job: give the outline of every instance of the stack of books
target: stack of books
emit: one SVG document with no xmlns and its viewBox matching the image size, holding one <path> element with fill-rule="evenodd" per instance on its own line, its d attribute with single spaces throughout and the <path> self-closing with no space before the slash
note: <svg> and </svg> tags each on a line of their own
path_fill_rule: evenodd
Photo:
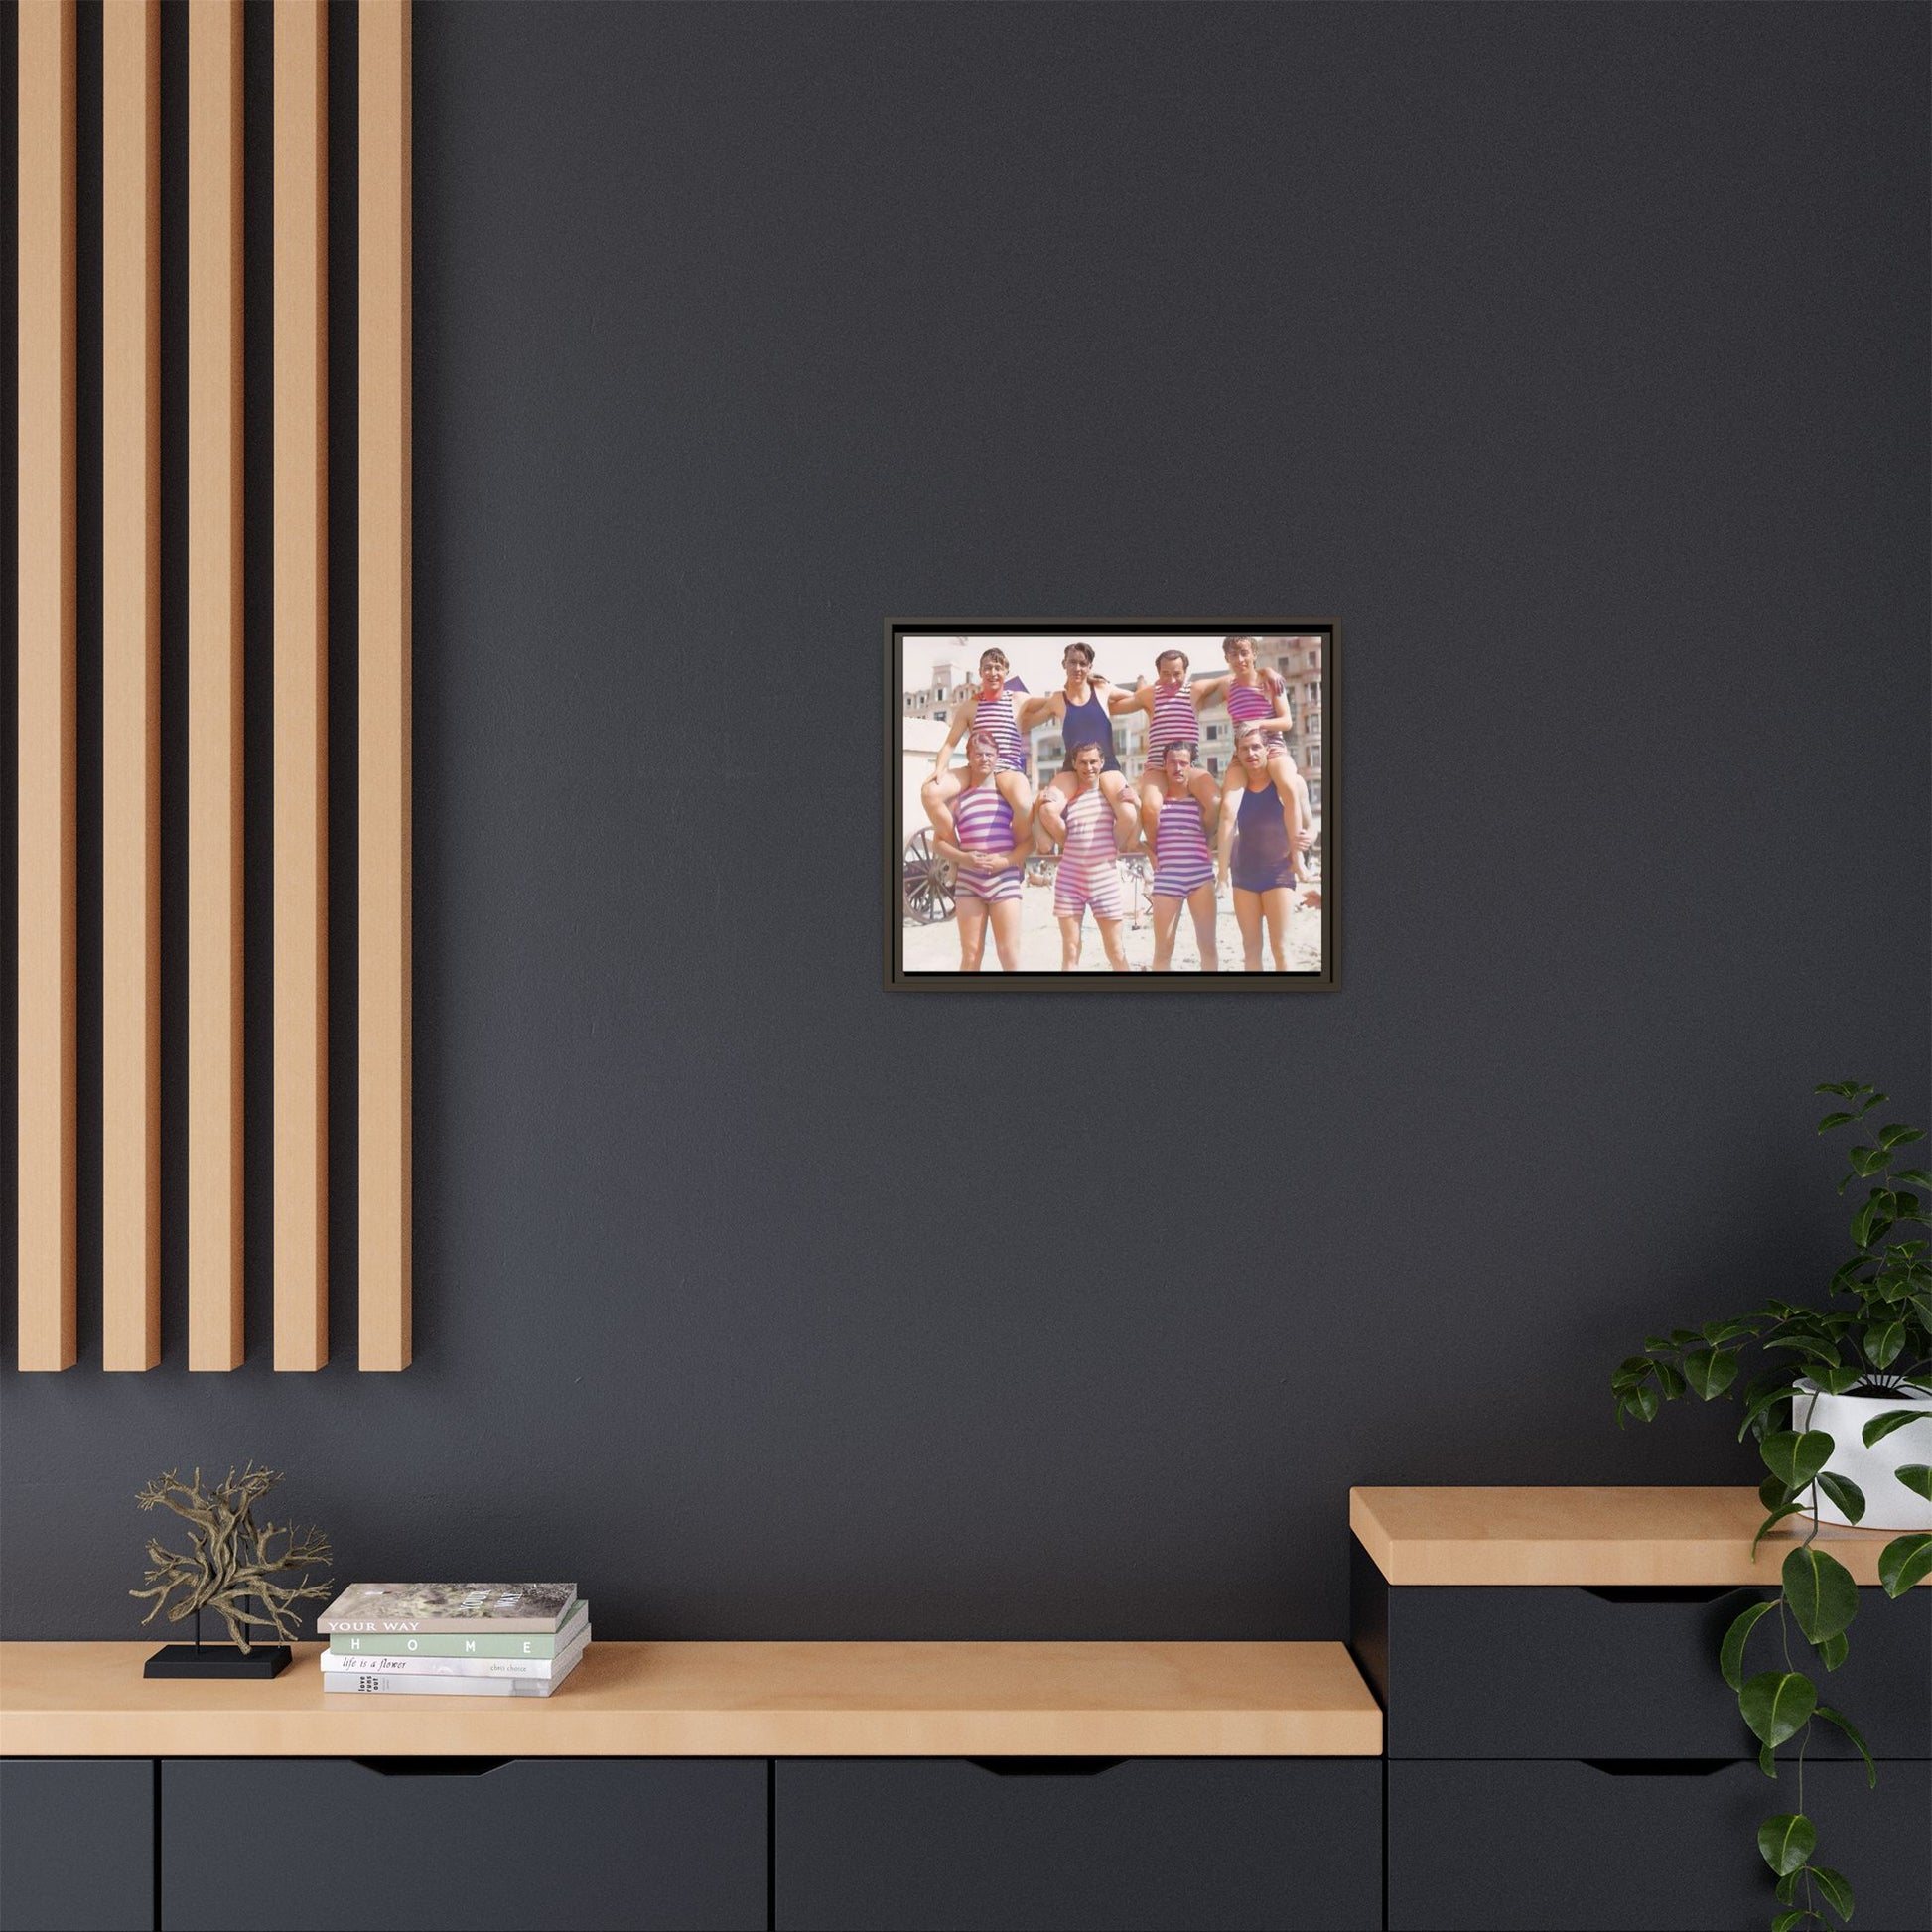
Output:
<svg viewBox="0 0 1932 1932">
<path fill-rule="evenodd" d="M 583 1659 L 590 1637 L 588 1606 L 571 1583 L 555 1584 L 365 1584 L 348 1587 L 317 1620 L 317 1627 L 330 1641 L 321 1660 L 326 1693 L 547 1697 Z"/>
</svg>

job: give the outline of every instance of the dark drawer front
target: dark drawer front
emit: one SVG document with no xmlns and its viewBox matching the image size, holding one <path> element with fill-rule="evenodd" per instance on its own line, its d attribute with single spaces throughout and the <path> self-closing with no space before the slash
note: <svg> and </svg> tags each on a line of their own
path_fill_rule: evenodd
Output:
<svg viewBox="0 0 1932 1932">
<path fill-rule="evenodd" d="M 1549 1762 L 1393 1762 L 1388 1767 L 1389 1932 L 1683 1932 L 1684 1927 L 1761 1929 L 1780 1908 L 1754 1841 L 1764 1817 L 1798 1807 L 1795 1774 L 1767 1782 L 1752 1761 L 1699 1774 L 1682 1765 L 1669 1772 Z M 1818 1827 L 1820 1861 L 1845 1874 L 1855 1888 L 1857 1932 L 1923 1932 L 1932 1919 L 1932 1861 L 1926 1853 L 1925 1823 L 1932 1809 L 1932 1766 L 1926 1762 L 1880 1762 L 1877 1789 L 1867 1789 L 1863 1765 L 1812 1762 L 1806 1770 L 1804 1811 Z"/>
<path fill-rule="evenodd" d="M 1380 1925 L 1380 1762 L 1373 1759 L 1131 1760 L 1096 1769 L 1093 1761 L 781 1761 L 776 1768 L 776 1925 L 784 1932 L 837 1928 L 925 1932 L 929 1928 L 1237 1928 L 1367 1927 Z"/>
<path fill-rule="evenodd" d="M 0 1928 L 12 1932 L 122 1932 L 154 1926 L 154 1763 L 150 1759 L 19 1760 L 0 1761 Z"/>
<path fill-rule="evenodd" d="M 371 1765 L 351 1760 L 167 1760 L 162 1768 L 163 1923 L 182 1927 L 321 1929 L 455 1928 L 762 1928 L 766 1922 L 766 1764 L 761 1760 L 390 1760 Z"/>
<path fill-rule="evenodd" d="M 1391 1758 L 1744 1757 L 1757 1749 L 1717 1667 L 1723 1634 L 1739 1611 L 1770 1591 L 1598 1591 L 1561 1587 L 1389 1587 L 1357 1545 L 1352 1621 L 1357 1659 L 1386 1706 L 1386 1751 Z M 1830 1676 L 1814 1665 L 1822 1696 L 1859 1725 L 1874 1755 L 1921 1758 L 1932 1754 L 1932 1590 L 1916 1590 L 1897 1602 L 1867 1587 L 1850 1632 L 1850 1661 Z M 1775 1614 L 1754 1632 L 1748 1659 L 1752 1670 L 1781 1668 Z M 1855 1750 L 1837 1729 L 1819 1723 L 1807 1747 L 1810 1758 L 1853 1758 Z M 1793 1653 L 1802 1668 L 1809 1649 L 1797 1638 Z"/>
</svg>

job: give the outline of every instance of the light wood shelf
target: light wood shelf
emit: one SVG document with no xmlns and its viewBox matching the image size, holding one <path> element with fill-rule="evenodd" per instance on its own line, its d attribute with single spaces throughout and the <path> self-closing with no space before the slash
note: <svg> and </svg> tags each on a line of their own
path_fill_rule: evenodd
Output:
<svg viewBox="0 0 1932 1932">
<path fill-rule="evenodd" d="M 1803 1518 L 1766 1536 L 1753 1563 L 1750 1543 L 1764 1512 L 1754 1490 L 1738 1487 L 1366 1487 L 1350 1490 L 1350 1528 L 1390 1584 L 1395 1586 L 1507 1587 L 1777 1586 L 1782 1561 L 1810 1526 Z M 1896 1533 L 1826 1525 L 1817 1538 L 1861 1585 L 1877 1585 L 1877 1555 Z"/>
<path fill-rule="evenodd" d="M 314 1643 L 299 1646 L 292 1667 L 270 1682 L 226 1684 L 142 1678 L 153 1643 L 0 1643 L 0 1755 L 13 1756 L 1377 1756 L 1382 1746 L 1382 1715 L 1340 1643 L 597 1643 L 550 1699 L 325 1696 Z"/>
</svg>

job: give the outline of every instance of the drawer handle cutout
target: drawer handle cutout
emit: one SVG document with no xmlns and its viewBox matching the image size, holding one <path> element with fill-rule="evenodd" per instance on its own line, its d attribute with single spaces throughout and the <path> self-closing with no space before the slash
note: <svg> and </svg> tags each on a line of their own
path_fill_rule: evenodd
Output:
<svg viewBox="0 0 1932 1932">
<path fill-rule="evenodd" d="M 1610 1587 L 1584 1587 L 1584 1592 L 1599 1600 L 1615 1604 L 1646 1603 L 1702 1604 L 1720 1601 L 1749 1587 L 1734 1586 L 1614 1586 Z"/>
<path fill-rule="evenodd" d="M 450 1756 L 424 1756 L 420 1757 L 358 1758 L 350 1760 L 364 1769 L 385 1777 L 477 1777 L 485 1775 L 512 1761 L 508 1759 Z"/>
<path fill-rule="evenodd" d="M 1059 1756 L 1055 1757 L 1006 1757 L 974 1758 L 966 1760 L 981 1769 L 1001 1777 L 1050 1776 L 1055 1777 L 1091 1777 L 1111 1770 L 1126 1760 L 1120 1758 Z"/>
<path fill-rule="evenodd" d="M 1723 1771 L 1743 1760 L 1722 1759 L 1590 1759 L 1583 1761 L 1590 1768 L 1602 1774 L 1619 1777 L 1707 1777 Z"/>
</svg>

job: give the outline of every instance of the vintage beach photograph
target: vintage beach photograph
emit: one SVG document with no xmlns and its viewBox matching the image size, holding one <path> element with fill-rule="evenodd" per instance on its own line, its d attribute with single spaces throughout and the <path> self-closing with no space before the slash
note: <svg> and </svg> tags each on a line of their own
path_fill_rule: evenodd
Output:
<svg viewBox="0 0 1932 1932">
<path fill-rule="evenodd" d="M 888 626 L 887 981 L 894 989 L 1137 986 L 1142 990 L 1324 990 L 1333 986 L 1334 626 L 1332 620 L 1259 622 L 900 622 Z"/>
</svg>

